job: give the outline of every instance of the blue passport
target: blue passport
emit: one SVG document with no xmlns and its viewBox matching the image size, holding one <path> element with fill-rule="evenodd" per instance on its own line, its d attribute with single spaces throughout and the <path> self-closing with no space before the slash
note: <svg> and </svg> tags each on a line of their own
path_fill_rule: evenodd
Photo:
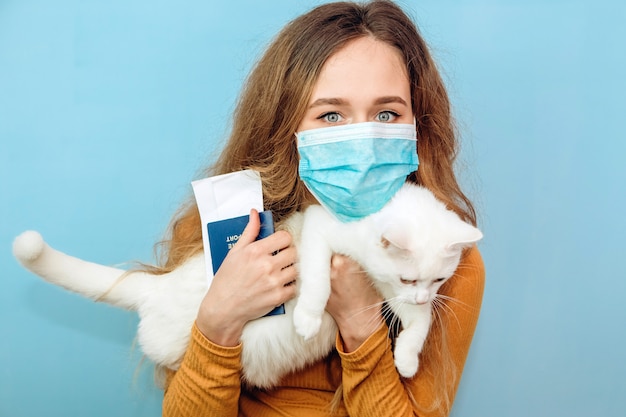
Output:
<svg viewBox="0 0 626 417">
<path fill-rule="evenodd" d="M 238 241 L 249 220 L 249 215 L 237 217 L 208 223 L 207 227 L 210 245 L 210 250 L 212 261 L 213 273 L 216 273 L 229 251 Z M 256 239 L 257 240 L 264 238 L 274 233 L 274 226 L 272 212 L 268 210 L 259 213 L 261 227 L 259 234 Z M 267 314 L 267 316 L 276 315 L 285 313 L 284 304 L 277 307 Z"/>
</svg>

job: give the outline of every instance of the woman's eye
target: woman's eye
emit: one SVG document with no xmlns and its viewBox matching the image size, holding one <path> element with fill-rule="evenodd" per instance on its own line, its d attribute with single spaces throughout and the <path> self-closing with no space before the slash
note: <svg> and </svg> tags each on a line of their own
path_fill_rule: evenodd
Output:
<svg viewBox="0 0 626 417">
<path fill-rule="evenodd" d="M 326 122 L 331 123 L 336 123 L 341 122 L 342 118 L 340 114 L 335 112 L 330 112 L 322 115 L 318 118 Z"/>
<path fill-rule="evenodd" d="M 376 115 L 376 120 L 380 122 L 390 122 L 394 121 L 397 116 L 398 118 L 398 114 L 394 112 L 390 111 L 382 111 Z"/>
</svg>

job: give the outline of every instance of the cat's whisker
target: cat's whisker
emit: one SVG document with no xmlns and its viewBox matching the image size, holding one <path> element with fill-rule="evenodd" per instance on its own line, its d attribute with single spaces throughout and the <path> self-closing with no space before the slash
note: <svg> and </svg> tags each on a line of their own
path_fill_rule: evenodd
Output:
<svg viewBox="0 0 626 417">
<path fill-rule="evenodd" d="M 444 301 L 447 303 L 451 303 L 455 305 L 460 307 L 463 311 L 471 313 L 477 309 L 469 304 L 458 299 L 444 294 L 439 294 L 435 297 L 440 299 L 440 301 Z M 449 307 L 452 309 L 451 305 Z"/>
<path fill-rule="evenodd" d="M 400 298 L 401 297 L 394 297 L 386 300 L 386 302 L 388 305 L 389 309 L 391 313 L 395 314 L 394 311 L 400 310 L 400 312 L 403 308 L 405 304 Z"/>
<path fill-rule="evenodd" d="M 445 328 L 444 321 L 442 317 L 442 313 L 439 308 L 433 308 L 432 311 L 432 323 L 438 323 L 438 327 L 441 328 Z"/>
<path fill-rule="evenodd" d="M 388 303 L 384 302 L 381 311 L 381 315 L 383 319 L 387 322 L 388 326 L 387 338 L 387 342 L 388 346 L 390 344 L 392 339 L 393 339 L 392 330 L 393 326 L 392 324 L 395 319 L 395 318 Z"/>
<path fill-rule="evenodd" d="M 384 319 L 386 314 L 390 312 L 388 305 L 385 301 L 381 301 L 364 307 L 354 311 L 350 318 L 352 318 L 358 315 L 371 311 L 375 309 L 380 309 L 382 318 Z M 365 325 L 373 331 L 380 325 L 380 316 L 372 314 Z"/>
<path fill-rule="evenodd" d="M 433 307 L 433 311 L 435 311 L 439 314 L 450 314 L 456 317 L 456 314 L 454 310 L 444 301 L 440 299 L 435 298 L 432 303 Z"/>
<path fill-rule="evenodd" d="M 364 307 L 354 311 L 352 315 L 351 314 L 351 318 L 353 318 L 358 315 L 379 307 L 384 306 L 385 302 L 381 301 Z"/>
<path fill-rule="evenodd" d="M 441 299 L 435 298 L 432 303 L 432 313 L 434 317 L 439 323 L 440 326 L 447 327 L 444 324 L 444 320 L 450 321 L 452 319 L 447 319 L 447 317 L 452 317 L 459 325 L 460 323 L 456 311 L 443 300 Z"/>
<path fill-rule="evenodd" d="M 390 302 L 387 302 L 383 304 L 383 308 L 381 311 L 383 318 L 388 319 L 393 319 L 395 315 L 389 303 Z"/>
<path fill-rule="evenodd" d="M 402 326 L 401 321 L 399 317 L 394 311 L 401 311 L 404 303 L 396 298 L 392 298 L 387 300 L 383 308 L 383 316 L 387 322 L 388 328 L 388 341 L 393 345 L 393 340 L 397 337 L 398 333 Z"/>
<path fill-rule="evenodd" d="M 433 310 L 436 314 L 439 319 L 441 325 L 443 320 L 442 315 L 444 313 L 449 316 L 454 318 L 454 319 L 460 327 L 460 321 L 454 309 L 445 302 L 444 300 L 435 298 L 433 301 Z"/>
<path fill-rule="evenodd" d="M 443 300 L 453 302 L 457 304 L 469 307 L 470 306 L 466 303 L 456 298 L 445 294 L 439 293 L 437 293 L 436 298 L 439 298 Z"/>
</svg>

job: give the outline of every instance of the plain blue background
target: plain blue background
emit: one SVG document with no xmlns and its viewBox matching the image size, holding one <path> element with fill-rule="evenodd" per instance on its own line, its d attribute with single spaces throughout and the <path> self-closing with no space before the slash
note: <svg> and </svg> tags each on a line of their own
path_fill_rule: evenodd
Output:
<svg viewBox="0 0 626 417">
<path fill-rule="evenodd" d="M 151 368 L 133 345 L 136 315 L 83 299 L 52 286 L 21 269 L 11 255 L 11 240 L 24 229 L 38 229 L 52 245 L 77 256 L 109 265 L 131 260 L 152 261 L 152 244 L 160 238 L 172 213 L 191 191 L 189 183 L 220 146 L 243 78 L 269 39 L 288 21 L 319 1 L 182 1 L 160 0 L 65 1 L 0 0 L 0 352 L 0 415 L 9 417 L 52 416 L 159 416 L 162 393 L 151 384 Z M 449 87 L 463 142 L 459 171 L 469 194 L 476 202 L 485 239 L 481 244 L 488 277 L 482 314 L 454 410 L 454 416 L 618 416 L 626 409 L 625 257 L 626 141 L 624 122 L 626 87 L 626 7 L 622 1 L 402 1 L 431 46 Z"/>
</svg>

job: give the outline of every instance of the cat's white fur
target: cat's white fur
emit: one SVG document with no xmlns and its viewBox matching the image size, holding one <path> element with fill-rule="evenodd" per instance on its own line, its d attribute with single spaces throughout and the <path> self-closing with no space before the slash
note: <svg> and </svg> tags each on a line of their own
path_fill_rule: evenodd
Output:
<svg viewBox="0 0 626 417">
<path fill-rule="evenodd" d="M 243 380 L 252 385 L 269 389 L 286 374 L 297 370 L 326 356 L 333 347 L 337 328 L 332 318 L 324 309 L 330 293 L 329 264 L 333 252 L 348 255 L 360 263 L 372 278 L 372 282 L 401 321 L 403 329 L 398 336 L 394 353 L 396 366 L 401 376 L 410 377 L 417 373 L 419 355 L 430 326 L 432 301 L 443 282 L 452 276 L 458 265 L 462 250 L 483 237 L 479 230 L 461 220 L 423 187 L 406 184 L 382 210 L 356 222 L 340 223 L 320 206 L 311 206 L 303 213 L 296 213 L 285 222 L 284 228 L 291 232 L 298 247 L 299 258 L 298 297 L 285 303 L 286 314 L 261 318 L 247 323 L 241 336 Z M 139 312 L 138 341 L 145 355 L 157 364 L 174 369 L 178 368 L 189 342 L 191 328 L 202 300 L 208 289 L 203 254 L 195 255 L 174 271 L 160 276 L 141 271 L 126 271 L 89 262 L 67 255 L 48 246 L 37 232 L 29 231 L 17 236 L 13 247 L 14 255 L 28 269 L 50 282 L 92 299 Z"/>
</svg>

